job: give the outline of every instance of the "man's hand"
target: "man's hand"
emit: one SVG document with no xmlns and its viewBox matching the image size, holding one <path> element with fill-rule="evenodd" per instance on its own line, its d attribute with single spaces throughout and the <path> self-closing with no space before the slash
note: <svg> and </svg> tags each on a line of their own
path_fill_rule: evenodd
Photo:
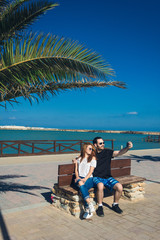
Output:
<svg viewBox="0 0 160 240">
<path fill-rule="evenodd" d="M 124 154 L 130 149 L 133 147 L 132 141 L 131 143 L 130 141 L 128 142 L 127 143 L 126 147 L 122 149 L 119 151 L 114 151 L 112 157 L 116 157 L 120 156 Z"/>
<path fill-rule="evenodd" d="M 125 146 L 129 149 L 131 149 L 133 146 L 132 142 L 130 141 L 126 143 L 128 144 Z"/>
</svg>

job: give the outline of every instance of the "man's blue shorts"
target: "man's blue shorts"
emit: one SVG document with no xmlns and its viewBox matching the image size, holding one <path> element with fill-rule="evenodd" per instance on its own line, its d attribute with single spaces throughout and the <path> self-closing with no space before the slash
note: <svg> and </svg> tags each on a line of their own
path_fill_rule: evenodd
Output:
<svg viewBox="0 0 160 240">
<path fill-rule="evenodd" d="M 98 177 L 94 177 L 93 180 L 94 184 L 97 185 L 99 183 L 103 183 L 105 187 L 106 187 L 111 191 L 112 191 L 115 184 L 120 182 L 117 181 L 117 180 L 112 177 L 110 177 L 106 179 Z"/>
</svg>

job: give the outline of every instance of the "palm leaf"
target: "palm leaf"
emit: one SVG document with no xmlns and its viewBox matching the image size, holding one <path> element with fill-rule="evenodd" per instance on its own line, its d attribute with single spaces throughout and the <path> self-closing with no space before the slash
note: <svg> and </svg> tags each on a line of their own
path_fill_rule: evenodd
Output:
<svg viewBox="0 0 160 240">
<path fill-rule="evenodd" d="M 112 76 L 114 76 L 114 72 L 111 68 L 97 53 L 93 52 L 77 42 L 56 36 L 42 36 L 44 35 L 34 36 L 30 35 L 25 38 L 23 42 L 17 39 L 15 41 L 11 40 L 6 41 L 3 45 L 3 53 L 1 59 L 2 64 L 0 67 L 0 99 L 7 101 L 7 96 L 12 96 L 8 98 L 13 98 L 13 91 L 17 97 L 16 93 L 20 93 L 24 98 L 28 98 L 34 92 L 29 91 L 29 87 L 35 91 L 40 98 L 40 94 L 44 95 L 44 92 L 51 91 L 51 87 L 49 90 L 46 88 L 47 84 L 52 83 L 52 87 L 65 84 L 84 84 L 89 87 L 92 82 L 95 87 L 93 81 L 97 82 L 100 79 L 109 85 L 113 85 L 118 87 L 125 88 L 125 83 L 112 81 Z M 36 91 L 37 86 L 46 86 L 42 92 L 39 87 L 38 88 L 38 94 Z"/>
<path fill-rule="evenodd" d="M 114 75 L 113 71 L 109 65 L 96 53 L 89 50 L 80 44 L 71 40 L 57 37 L 57 36 L 44 37 L 40 35 L 36 37 L 28 37 L 21 43 L 18 39 L 14 42 L 10 40 L 4 43 L 3 48 L 3 53 L 1 59 L 2 65 L 0 71 L 0 76 L 1 82 L 7 84 L 7 83 L 12 84 L 16 83 L 17 81 L 23 85 L 27 82 L 34 83 L 32 82 L 37 82 L 54 81 L 56 77 L 60 81 L 77 81 L 79 74 L 85 75 L 89 78 L 99 78 L 104 80 L 108 77 Z"/>
<path fill-rule="evenodd" d="M 49 99 L 49 93 L 52 95 L 56 95 L 63 91 L 74 89 L 83 89 L 97 87 L 117 86 L 123 88 L 125 88 L 125 84 L 122 83 L 117 81 L 114 81 L 110 82 L 83 82 L 61 83 L 55 83 L 39 84 L 32 86 L 29 85 L 24 88 L 16 88 L 16 90 L 13 86 L 10 90 L 10 91 L 3 95 L 0 95 L 0 102 L 5 102 L 6 105 L 6 101 L 10 103 L 11 104 L 14 102 L 18 103 L 17 99 L 18 97 L 22 97 L 30 101 L 31 104 L 33 100 L 39 101 L 39 99 L 42 100 Z"/>
<path fill-rule="evenodd" d="M 24 30 L 34 22 L 43 14 L 48 10 L 57 6 L 59 5 L 48 0 L 41 1 L 43 0 L 31 1 L 26 5 L 25 3 L 29 1 L 27 0 L 16 0 L 14 1 L 13 1 L 4 8 L 3 7 L 3 11 L 1 11 L 0 20 L 0 43 L 4 40 L 5 40 L 16 35 L 20 36 L 20 31 Z"/>
<path fill-rule="evenodd" d="M 0 3 L 0 9 L 4 8 L 8 3 L 8 0 L 1 0 Z"/>
</svg>

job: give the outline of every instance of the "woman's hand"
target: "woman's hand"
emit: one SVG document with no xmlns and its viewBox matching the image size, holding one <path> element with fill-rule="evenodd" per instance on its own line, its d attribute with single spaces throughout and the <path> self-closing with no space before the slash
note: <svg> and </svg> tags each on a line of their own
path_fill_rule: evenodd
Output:
<svg viewBox="0 0 160 240">
<path fill-rule="evenodd" d="M 85 183 L 87 179 L 86 178 L 84 178 L 82 179 L 80 180 Z"/>
<path fill-rule="evenodd" d="M 72 160 L 72 163 L 76 163 L 77 161 L 76 157 L 75 159 Z"/>
<path fill-rule="evenodd" d="M 82 179 L 78 177 L 75 179 L 75 183 L 79 180 L 80 180 Z"/>
</svg>

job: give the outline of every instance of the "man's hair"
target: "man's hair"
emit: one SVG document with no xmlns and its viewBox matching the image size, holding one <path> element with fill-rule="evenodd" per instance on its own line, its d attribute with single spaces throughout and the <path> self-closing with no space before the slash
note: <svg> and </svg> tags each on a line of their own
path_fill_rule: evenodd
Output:
<svg viewBox="0 0 160 240">
<path fill-rule="evenodd" d="M 93 140 L 93 144 L 97 144 L 97 140 L 100 139 L 102 139 L 102 137 L 95 137 Z"/>
</svg>

